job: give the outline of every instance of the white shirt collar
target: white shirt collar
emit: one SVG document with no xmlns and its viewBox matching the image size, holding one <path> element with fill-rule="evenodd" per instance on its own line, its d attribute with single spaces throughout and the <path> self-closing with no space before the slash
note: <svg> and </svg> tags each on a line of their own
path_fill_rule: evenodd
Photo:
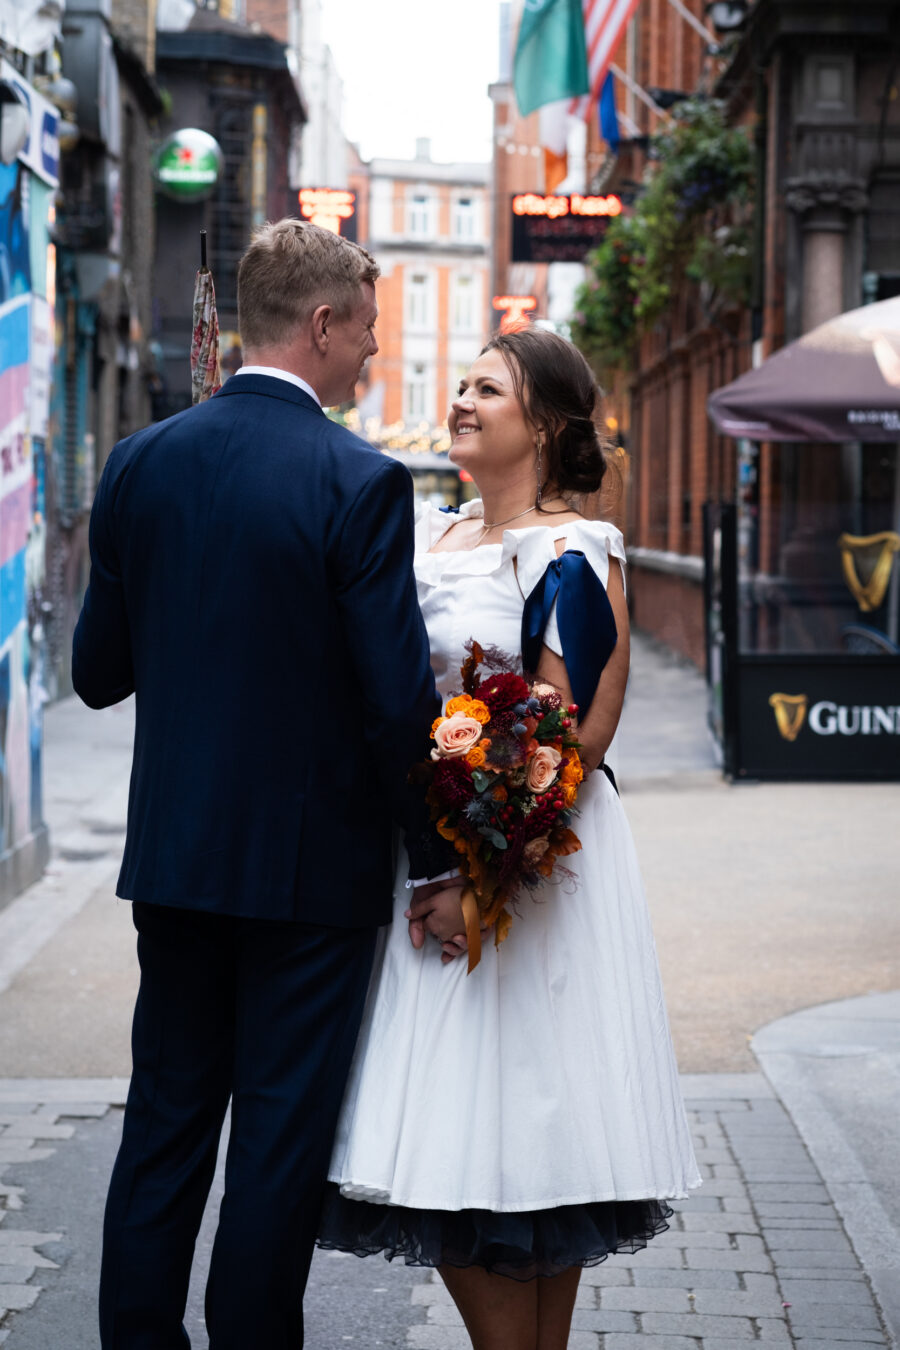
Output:
<svg viewBox="0 0 900 1350">
<path fill-rule="evenodd" d="M 311 396 L 321 408 L 321 401 L 315 390 L 303 379 L 291 372 L 278 368 L 259 365 L 242 365 L 235 374 L 239 375 L 246 374 L 261 375 L 284 380 L 296 386 Z"/>
</svg>

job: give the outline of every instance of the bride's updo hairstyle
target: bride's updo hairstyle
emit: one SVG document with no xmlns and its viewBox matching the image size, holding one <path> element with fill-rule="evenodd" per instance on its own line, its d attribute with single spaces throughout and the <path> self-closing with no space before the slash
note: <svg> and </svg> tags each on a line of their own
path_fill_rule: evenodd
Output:
<svg viewBox="0 0 900 1350">
<path fill-rule="evenodd" d="M 543 481 L 540 485 L 545 494 L 548 486 L 563 494 L 588 495 L 599 490 L 608 466 L 594 420 L 599 400 L 599 392 L 591 369 L 584 357 L 572 344 L 553 332 L 530 326 L 493 337 L 482 352 L 496 350 L 501 354 L 512 376 L 515 393 L 528 421 L 542 437 Z"/>
</svg>

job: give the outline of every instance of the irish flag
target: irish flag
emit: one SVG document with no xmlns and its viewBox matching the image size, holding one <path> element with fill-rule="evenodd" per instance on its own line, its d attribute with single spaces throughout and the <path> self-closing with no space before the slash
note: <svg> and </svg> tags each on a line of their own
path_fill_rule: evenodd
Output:
<svg viewBox="0 0 900 1350">
<path fill-rule="evenodd" d="M 524 116 L 547 104 L 588 93 L 590 89 L 584 15 L 582 0 L 525 0 L 514 60 L 513 84 L 520 113 Z"/>
</svg>

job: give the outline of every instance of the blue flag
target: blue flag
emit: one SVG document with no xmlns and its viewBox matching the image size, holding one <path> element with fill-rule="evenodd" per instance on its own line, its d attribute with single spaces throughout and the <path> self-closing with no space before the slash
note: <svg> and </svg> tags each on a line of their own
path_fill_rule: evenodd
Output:
<svg viewBox="0 0 900 1350">
<path fill-rule="evenodd" d="M 598 106 L 599 129 L 601 135 L 607 142 L 614 153 L 618 150 L 621 139 L 616 109 L 614 77 L 611 70 L 606 75 L 602 88 Z"/>
</svg>

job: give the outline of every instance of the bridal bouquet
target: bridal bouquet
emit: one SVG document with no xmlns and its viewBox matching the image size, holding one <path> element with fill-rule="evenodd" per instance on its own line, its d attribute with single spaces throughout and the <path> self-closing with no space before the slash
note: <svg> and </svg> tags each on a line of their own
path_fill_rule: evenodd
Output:
<svg viewBox="0 0 900 1350">
<path fill-rule="evenodd" d="M 508 908 L 524 890 L 534 890 L 552 873 L 557 859 L 581 849 L 580 842 L 570 826 L 583 773 L 574 728 L 577 705 L 565 705 L 553 686 L 529 683 L 514 671 L 514 662 L 496 649 L 485 651 L 473 640 L 466 645 L 470 655 L 461 668 L 462 692 L 448 701 L 444 714 L 432 724 L 433 751 L 419 773 L 427 784 L 427 799 L 440 834 L 455 845 L 466 885 L 463 896 L 470 973 L 480 959 L 481 925 L 493 926 L 496 946 L 506 939 L 512 920 Z"/>
</svg>

